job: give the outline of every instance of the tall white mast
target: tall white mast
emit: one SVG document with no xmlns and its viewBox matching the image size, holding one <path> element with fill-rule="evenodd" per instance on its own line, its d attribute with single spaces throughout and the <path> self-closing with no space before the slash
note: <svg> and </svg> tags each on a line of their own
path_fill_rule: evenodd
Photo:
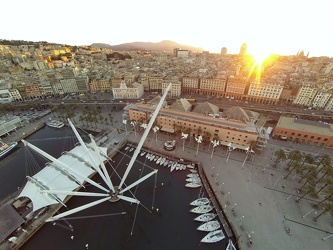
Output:
<svg viewBox="0 0 333 250">
<path fill-rule="evenodd" d="M 165 90 L 164 94 L 163 95 L 160 100 L 160 101 L 155 110 L 153 113 L 152 117 L 149 122 L 139 142 L 137 147 L 134 152 L 132 157 L 124 174 L 119 185 L 119 188 L 120 190 L 125 181 L 142 147 L 144 142 L 145 141 L 152 126 L 162 106 L 168 92 L 171 87 L 172 83 L 169 83 L 169 84 Z"/>
</svg>

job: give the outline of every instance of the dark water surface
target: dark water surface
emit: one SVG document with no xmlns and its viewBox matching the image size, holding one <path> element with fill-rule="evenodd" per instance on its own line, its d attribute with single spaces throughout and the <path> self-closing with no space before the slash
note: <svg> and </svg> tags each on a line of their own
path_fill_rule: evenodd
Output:
<svg viewBox="0 0 333 250">
<path fill-rule="evenodd" d="M 157 175 L 152 176 L 131 190 L 142 205 L 138 206 L 122 200 L 114 203 L 107 201 L 93 207 L 69 216 L 66 221 L 62 220 L 52 223 L 47 223 L 20 249 L 33 250 L 45 249 L 49 250 L 68 249 L 87 249 L 86 244 L 92 249 L 142 249 L 146 250 L 171 249 L 225 249 L 228 240 L 226 239 L 217 243 L 207 244 L 199 242 L 207 233 L 196 230 L 200 223 L 193 220 L 197 215 L 189 212 L 190 208 L 189 203 L 198 197 L 201 189 L 191 189 L 185 187 L 186 174 L 190 171 L 174 171 L 170 173 L 169 168 L 158 165 L 139 155 L 126 181 L 127 186 L 142 176 L 152 171 L 152 167 L 158 169 Z M 20 149 L 1 162 L 0 175 L 1 187 L 0 194 L 2 198 L 13 192 L 20 186 L 24 185 L 25 177 L 31 170 L 26 167 L 27 155 L 20 142 Z M 45 127 L 26 140 L 54 156 L 59 157 L 62 151 L 71 149 L 76 142 L 73 138 L 73 133 L 67 128 L 60 130 Z M 113 159 L 112 165 L 121 177 L 133 153 L 126 152 L 122 149 Z M 93 197 L 72 197 L 67 203 L 68 209 L 100 199 Z M 115 186 L 119 184 L 121 179 L 111 170 L 111 180 Z M 103 192 L 92 186 L 88 186 L 85 191 L 94 192 Z M 93 179 L 99 183 L 104 184 L 97 175 Z M 74 231 L 70 231 L 69 224 L 73 227 Z M 124 195 L 131 196 L 128 190 Z"/>
</svg>

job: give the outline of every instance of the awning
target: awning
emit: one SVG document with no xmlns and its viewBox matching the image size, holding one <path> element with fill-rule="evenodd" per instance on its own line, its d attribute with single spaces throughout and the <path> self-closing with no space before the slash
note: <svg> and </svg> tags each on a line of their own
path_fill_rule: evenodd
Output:
<svg viewBox="0 0 333 250">
<path fill-rule="evenodd" d="M 228 147 L 232 146 L 233 151 L 235 149 L 240 149 L 246 151 L 249 149 L 249 146 L 246 146 L 233 143 L 229 142 L 220 141 L 220 145 L 222 145 Z M 251 149 L 251 153 L 254 153 L 253 149 L 252 151 Z"/>
</svg>

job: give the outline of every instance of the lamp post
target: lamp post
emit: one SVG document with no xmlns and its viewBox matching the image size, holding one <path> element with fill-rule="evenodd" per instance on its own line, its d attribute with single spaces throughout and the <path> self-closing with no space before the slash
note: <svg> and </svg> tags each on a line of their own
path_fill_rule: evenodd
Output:
<svg viewBox="0 0 333 250">
<path fill-rule="evenodd" d="M 137 122 L 135 121 L 131 121 L 131 125 L 133 126 L 135 137 L 137 137 L 136 130 L 136 126 Z"/>
<path fill-rule="evenodd" d="M 195 139 L 197 142 L 197 146 L 196 157 L 198 154 L 199 144 L 202 143 L 202 137 L 200 134 L 197 138 L 196 136 Z"/>
<path fill-rule="evenodd" d="M 160 128 L 156 126 L 153 128 L 153 130 L 156 136 L 155 138 L 156 140 L 156 145 L 157 143 L 157 132 L 158 132 Z"/>
<path fill-rule="evenodd" d="M 246 161 L 248 157 L 249 151 L 250 153 L 250 149 L 248 146 L 246 149 L 246 155 L 242 165 L 242 169 L 243 169 Z"/>
<path fill-rule="evenodd" d="M 227 148 L 228 153 L 227 151 L 227 156 L 226 163 L 227 163 L 232 150 L 233 150 L 233 145 L 232 147 L 233 142 L 232 142 L 228 144 L 228 150 Z"/>
<path fill-rule="evenodd" d="M 126 135 L 128 133 L 127 130 L 127 120 L 123 120 L 123 123 L 125 127 Z"/>
<path fill-rule="evenodd" d="M 215 147 L 219 145 L 219 141 L 217 140 L 213 140 L 215 141 L 211 141 L 211 143 L 213 147 L 212 148 L 211 159 L 212 159 Z"/>
<path fill-rule="evenodd" d="M 324 241 L 329 238 L 333 236 L 333 233 L 328 236 L 321 239 Z"/>
<path fill-rule="evenodd" d="M 185 142 L 186 138 L 187 140 L 188 134 L 184 134 L 182 131 L 182 137 L 181 138 L 183 141 L 183 152 L 184 150 L 184 146 Z"/>
</svg>

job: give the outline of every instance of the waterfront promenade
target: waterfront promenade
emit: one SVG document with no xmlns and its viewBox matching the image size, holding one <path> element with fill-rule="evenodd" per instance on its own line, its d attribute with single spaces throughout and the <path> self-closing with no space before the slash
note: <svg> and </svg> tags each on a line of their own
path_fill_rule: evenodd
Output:
<svg viewBox="0 0 333 250">
<path fill-rule="evenodd" d="M 243 165 L 246 153 L 233 150 L 227 162 L 226 150 L 221 147 L 217 147 L 212 155 L 212 147 L 199 145 L 198 155 L 196 141 L 187 142 L 183 150 L 183 141 L 179 138 L 174 138 L 177 142 L 175 150 L 170 153 L 176 158 L 184 158 L 201 162 L 207 177 L 224 213 L 235 232 L 240 249 L 303 249 L 331 249 L 333 242 L 333 235 L 332 219 L 327 213 L 319 218 L 316 222 L 312 220 L 316 212 L 311 205 L 313 201 L 307 198 L 296 204 L 295 199 L 298 194 L 296 190 L 302 185 L 298 183 L 299 178 L 296 174 L 287 180 L 281 177 L 287 173 L 283 168 L 275 168 L 271 167 L 274 156 L 274 152 L 280 148 L 296 148 L 303 151 L 325 153 L 333 156 L 331 151 L 305 145 L 296 145 L 284 142 L 270 140 L 267 146 L 261 154 L 252 157 L 252 161 L 248 161 Z M 103 146 L 116 147 L 113 142 L 126 140 L 137 141 L 141 135 L 133 133 L 119 133 L 119 128 L 125 128 L 122 123 L 121 112 L 116 112 L 114 126 L 100 126 L 100 129 L 105 129 L 105 134 L 109 136 Z M 152 132 L 144 145 L 154 145 L 155 150 L 164 151 L 163 143 L 173 137 L 166 134 L 159 133 L 156 140 Z M 43 121 L 38 121 L 34 124 L 29 124 L 12 134 L 11 140 L 22 135 L 34 130 Z M 286 226 L 290 228 L 291 236 L 285 230 Z M 252 244 L 247 240 L 250 235 Z"/>
</svg>

